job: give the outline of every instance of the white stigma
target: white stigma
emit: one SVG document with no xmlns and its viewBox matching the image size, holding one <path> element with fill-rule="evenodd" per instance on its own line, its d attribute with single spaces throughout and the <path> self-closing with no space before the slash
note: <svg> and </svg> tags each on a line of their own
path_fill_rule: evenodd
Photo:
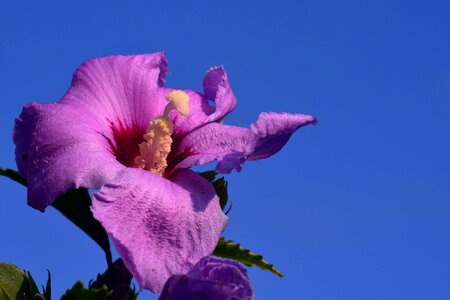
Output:
<svg viewBox="0 0 450 300">
<path fill-rule="evenodd" d="M 176 109 L 182 116 L 186 117 L 189 113 L 189 104 L 190 100 L 189 96 L 183 91 L 181 90 L 175 90 L 166 95 L 166 99 L 169 103 L 165 108 L 164 112 L 164 116 L 167 117 L 169 112 L 174 109 Z"/>
</svg>

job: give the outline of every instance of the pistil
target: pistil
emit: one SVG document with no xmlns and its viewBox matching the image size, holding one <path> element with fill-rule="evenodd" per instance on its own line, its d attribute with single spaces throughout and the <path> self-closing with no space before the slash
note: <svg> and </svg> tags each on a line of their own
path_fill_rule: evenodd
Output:
<svg viewBox="0 0 450 300">
<path fill-rule="evenodd" d="M 171 136 L 173 132 L 173 124 L 169 118 L 168 115 L 171 110 L 177 110 L 179 114 L 185 117 L 189 114 L 189 96 L 184 92 L 180 90 L 174 90 L 167 95 L 165 99 L 169 102 L 165 107 L 163 115 L 156 118 L 150 121 L 146 134 L 143 137 L 145 141 L 138 145 L 140 154 L 134 159 L 134 166 L 137 168 L 141 168 L 162 176 L 168 164 L 167 159 L 171 149 L 171 145 L 173 141 Z"/>
</svg>

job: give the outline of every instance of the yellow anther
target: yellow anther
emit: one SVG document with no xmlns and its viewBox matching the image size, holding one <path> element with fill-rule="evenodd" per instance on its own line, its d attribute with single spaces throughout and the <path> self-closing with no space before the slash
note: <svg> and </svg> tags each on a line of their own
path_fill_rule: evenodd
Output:
<svg viewBox="0 0 450 300">
<path fill-rule="evenodd" d="M 190 99 L 189 97 L 184 91 L 180 90 L 175 90 L 166 95 L 166 100 L 170 102 L 169 103 L 166 107 L 164 111 L 164 116 L 167 116 L 170 110 L 175 109 L 183 116 L 186 117 L 189 113 L 189 103 Z"/>
<path fill-rule="evenodd" d="M 155 173 L 162 176 L 167 166 L 167 158 L 169 153 L 170 153 L 172 141 L 171 135 L 173 131 L 173 126 L 171 121 L 166 117 L 158 117 L 150 122 L 147 132 L 144 136 L 144 141 L 139 145 L 140 155 L 135 158 L 135 167 L 144 169 Z"/>
<path fill-rule="evenodd" d="M 173 132 L 173 124 L 168 115 L 171 110 L 176 109 L 182 116 L 187 116 L 189 112 L 189 96 L 184 92 L 180 90 L 174 90 L 166 96 L 167 101 L 169 102 L 165 108 L 163 115 L 150 121 L 146 134 L 143 136 L 144 140 L 139 146 L 139 150 L 140 154 L 134 159 L 134 167 L 141 168 L 162 176 L 168 164 L 167 159 L 171 149 L 172 140 L 171 136 Z"/>
</svg>

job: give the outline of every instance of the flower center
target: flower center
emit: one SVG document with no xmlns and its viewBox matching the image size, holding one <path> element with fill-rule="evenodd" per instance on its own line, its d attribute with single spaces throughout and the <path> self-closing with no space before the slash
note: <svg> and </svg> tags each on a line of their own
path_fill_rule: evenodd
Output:
<svg viewBox="0 0 450 300">
<path fill-rule="evenodd" d="M 143 142 L 139 144 L 139 154 L 134 161 L 134 167 L 144 169 L 155 173 L 162 176 L 168 164 L 167 162 L 167 158 L 170 152 L 172 143 L 173 141 L 171 136 L 173 131 L 173 124 L 168 117 L 169 111 L 176 109 L 182 116 L 186 117 L 189 112 L 189 96 L 184 92 L 180 90 L 175 90 L 166 95 L 166 99 L 169 103 L 165 107 L 163 115 L 156 118 L 150 121 L 147 131 L 143 136 L 144 140 Z"/>
</svg>

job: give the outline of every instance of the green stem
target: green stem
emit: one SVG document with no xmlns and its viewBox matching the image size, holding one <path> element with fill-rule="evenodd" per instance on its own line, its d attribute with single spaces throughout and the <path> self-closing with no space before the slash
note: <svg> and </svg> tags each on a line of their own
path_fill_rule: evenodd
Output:
<svg viewBox="0 0 450 300">
<path fill-rule="evenodd" d="M 27 186 L 26 180 L 20 176 L 18 172 L 14 170 L 10 169 L 5 169 L 0 167 L 0 175 L 2 175 L 11 179 L 25 186 Z"/>
</svg>

